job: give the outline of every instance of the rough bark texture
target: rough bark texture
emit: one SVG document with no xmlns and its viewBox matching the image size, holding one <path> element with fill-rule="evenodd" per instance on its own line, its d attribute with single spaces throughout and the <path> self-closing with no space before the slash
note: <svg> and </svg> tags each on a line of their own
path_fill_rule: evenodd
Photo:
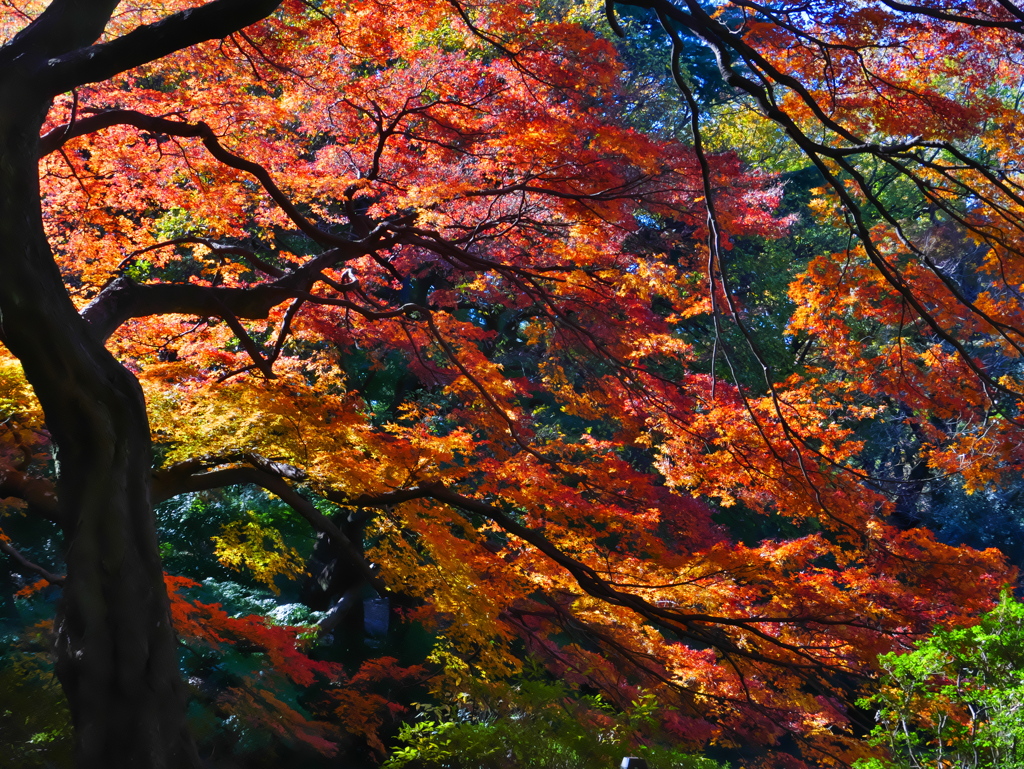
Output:
<svg viewBox="0 0 1024 769">
<path fill-rule="evenodd" d="M 0 49 L 0 340 L 19 358 L 43 408 L 56 450 L 58 506 L 47 517 L 60 521 L 65 531 L 67 574 L 57 620 L 57 670 L 73 715 L 78 769 L 176 769 L 200 765 L 185 726 L 185 697 L 157 543 L 150 491 L 152 467 L 149 426 L 143 394 L 137 380 L 106 351 L 101 335 L 81 317 L 69 298 L 43 229 L 38 172 L 40 131 L 54 95 L 84 83 L 94 82 L 202 41 L 225 36 L 271 13 L 282 0 L 214 0 L 104 43 L 96 43 L 120 0 L 52 0 L 44 12 Z"/>
<path fill-rule="evenodd" d="M 58 490 L 67 543 L 67 579 L 57 621 L 58 673 L 73 713 L 79 767 L 184 767 L 198 764 L 184 725 L 184 693 L 177 666 L 176 647 L 162 575 L 149 490 L 151 459 L 148 422 L 142 392 L 136 380 L 104 348 L 70 302 L 45 237 L 39 205 L 37 158 L 39 130 L 49 103 L 10 70 L 0 80 L 0 275 L 0 329 L 8 347 L 20 359 L 44 409 L 57 452 Z"/>
</svg>

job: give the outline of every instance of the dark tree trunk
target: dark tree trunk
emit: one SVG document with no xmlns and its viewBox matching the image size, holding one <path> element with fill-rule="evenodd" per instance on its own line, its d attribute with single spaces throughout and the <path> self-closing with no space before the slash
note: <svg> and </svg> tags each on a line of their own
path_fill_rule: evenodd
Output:
<svg viewBox="0 0 1024 769">
<path fill-rule="evenodd" d="M 59 498 L 67 546 L 67 579 L 57 621 L 57 669 L 73 715 L 78 769 L 137 769 L 191 767 L 199 764 L 184 725 L 184 689 L 178 670 L 176 647 L 163 580 L 150 499 L 151 454 L 149 430 L 143 394 L 136 379 L 108 353 L 70 302 L 43 230 L 37 165 L 39 132 L 49 104 L 27 78 L 20 77 L 15 63 L 0 70 L 0 338 L 21 361 L 42 405 L 57 452 Z"/>
</svg>

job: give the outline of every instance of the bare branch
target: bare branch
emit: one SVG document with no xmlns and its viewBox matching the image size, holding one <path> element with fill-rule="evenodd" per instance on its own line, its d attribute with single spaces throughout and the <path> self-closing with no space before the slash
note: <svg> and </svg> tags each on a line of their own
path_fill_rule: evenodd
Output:
<svg viewBox="0 0 1024 769">
<path fill-rule="evenodd" d="M 24 557 L 18 550 L 6 541 L 0 540 L 0 551 L 6 554 L 17 564 L 21 567 L 21 570 L 37 574 L 49 583 L 54 585 L 63 586 L 66 577 L 53 574 L 43 567 L 38 565 Z"/>
<path fill-rule="evenodd" d="M 76 0 L 52 0 L 44 11 L 0 49 L 0 66 L 7 65 L 15 61 L 28 59 L 41 62 L 91 44 L 99 38 L 120 0 L 101 0 L 87 3 Z"/>
<path fill-rule="evenodd" d="M 236 319 L 263 319 L 279 304 L 300 297 L 313 302 L 322 301 L 308 292 L 320 278 L 320 273 L 339 263 L 367 253 L 380 246 L 375 233 L 366 241 L 349 242 L 346 248 L 331 249 L 317 256 L 274 281 L 244 288 L 215 287 L 184 283 L 140 284 L 124 275 L 114 279 L 81 312 L 99 338 L 106 339 L 129 318 L 165 314 L 183 314 L 204 317 L 224 317 L 227 312 Z"/>
<path fill-rule="evenodd" d="M 918 4 L 898 2 L 891 0 L 881 0 L 885 5 L 893 9 L 907 13 L 923 15 L 934 19 L 958 23 L 980 28 L 999 28 L 1008 29 L 1019 32 L 1024 32 L 1024 15 L 1019 8 L 1005 2 L 1004 7 L 1016 16 L 1018 20 L 987 18 L 976 16 L 965 16 Z"/>
<path fill-rule="evenodd" d="M 106 43 L 84 47 L 65 53 L 68 49 L 38 52 L 39 68 L 34 74 L 48 92 L 54 95 L 68 91 L 79 85 L 104 81 L 120 73 L 206 41 L 224 38 L 268 16 L 281 4 L 282 0 L 214 0 L 206 5 L 176 13 L 157 22 L 142 26 L 123 36 Z M 59 5 L 77 8 L 96 4 L 63 0 Z M 118 3 L 114 0 L 105 0 L 101 5 L 110 7 L 107 16 Z M 102 31 L 102 27 L 90 38 L 94 41 Z"/>
</svg>

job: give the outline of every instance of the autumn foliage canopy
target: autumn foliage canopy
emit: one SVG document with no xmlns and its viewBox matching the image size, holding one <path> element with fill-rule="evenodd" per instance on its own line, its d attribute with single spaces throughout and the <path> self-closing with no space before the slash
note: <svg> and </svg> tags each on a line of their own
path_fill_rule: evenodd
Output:
<svg viewBox="0 0 1024 769">
<path fill-rule="evenodd" d="M 878 659 L 938 625 L 971 623 L 1015 576 L 1000 552 L 943 544 L 921 524 L 918 491 L 928 479 L 980 494 L 1020 476 L 1024 194 L 1019 173 L 1022 12 L 1009 2 L 647 2 L 605 9 L 581 3 L 333 0 L 101 2 L 6 0 L 0 7 L 0 165 L 39 168 L 36 219 L 20 214 L 28 177 L 0 173 L 0 498 L 0 536 L 26 603 L 57 600 L 56 661 L 76 729 L 79 766 L 128 766 L 152 746 L 120 750 L 97 723 L 123 696 L 121 637 L 152 632 L 169 613 L 181 648 L 196 658 L 236 651 L 253 666 L 225 681 L 185 656 L 189 695 L 211 718 L 265 731 L 327 757 L 360 747 L 378 761 L 415 698 L 484 697 L 533 669 L 605 704 L 579 713 L 599 726 L 609 713 L 651 701 L 650 728 L 677 747 L 766 766 L 839 767 L 870 756 L 871 713 L 855 705 L 878 673 Z M 391 623 L 430 637 L 419 659 L 365 652 L 357 662 L 326 652 L 341 634 L 275 621 L 272 611 L 231 612 L 204 593 L 203 562 L 275 593 L 318 580 L 322 622 L 384 606 Z M 189 573 L 175 519 L 224 488 L 264 505 L 198 531 Z M 167 766 L 193 765 L 182 695 L 158 713 Z M 79 387 L 90 404 L 116 380 L 125 377 L 113 405 L 145 400 L 145 408 L 79 423 L 61 388 Z M 660 85 L 645 84 L 629 40 L 662 66 Z M 36 221 L 52 258 L 14 238 Z M 30 83 L 46 102 L 20 110 L 15 83 Z M 50 326 L 24 308 L 67 306 Z M 136 482 L 146 493 L 117 505 L 103 504 Z M 179 691 L 177 662 L 169 658 L 164 691 Z M 116 648 L 103 668 L 89 649 Z M 142 532 L 121 537 L 123 519 Z"/>
</svg>

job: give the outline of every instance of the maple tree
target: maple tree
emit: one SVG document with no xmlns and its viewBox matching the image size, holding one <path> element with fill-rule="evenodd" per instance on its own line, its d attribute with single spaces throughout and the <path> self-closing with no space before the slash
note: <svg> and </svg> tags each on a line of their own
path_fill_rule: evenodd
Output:
<svg viewBox="0 0 1024 769">
<path fill-rule="evenodd" d="M 431 2 L 13 0 L 0 5 L 0 330 L 4 427 L 0 489 L 8 503 L 0 546 L 20 569 L 60 588 L 55 665 L 74 720 L 78 766 L 195 766 L 199 760 L 187 727 L 178 638 L 201 657 L 191 681 L 211 675 L 201 656 L 227 646 L 253 651 L 282 683 L 318 694 L 299 704 L 245 673 L 227 677 L 211 707 L 332 753 L 350 733 L 381 750 L 380 730 L 400 707 L 374 688 L 382 681 L 418 682 L 426 669 L 383 656 L 351 670 L 298 649 L 297 630 L 200 599 L 196 580 L 164 575 L 152 504 L 225 487 L 259 486 L 311 527 L 346 576 L 326 590 L 335 622 L 371 591 L 435 634 L 436 693 L 456 693 L 470 674 L 498 688 L 533 654 L 554 674 L 624 710 L 653 697 L 660 728 L 682 747 L 759 745 L 763 762 L 838 767 L 869 754 L 853 704 L 877 657 L 913 634 L 987 610 L 1010 575 L 999 553 L 940 545 L 927 531 L 893 526 L 892 480 L 866 466 L 864 429 L 888 420 L 917 438 L 922 466 L 980 489 L 1019 469 L 1017 253 L 1021 202 L 1015 163 L 1020 67 L 1007 43 L 1024 19 L 1012 4 L 779 2 L 648 3 L 672 43 L 671 73 L 689 108 L 692 140 L 665 139 L 625 95 L 623 70 L 593 15 L 542 4 Z M 798 350 L 784 373 L 767 364 L 756 335 L 757 306 L 729 269 L 801 225 L 780 211 L 780 178 L 729 151 L 737 125 L 756 141 L 790 140 L 823 180 L 806 198 L 829 247 L 794 265 L 789 295 L 799 307 L 784 329 Z M 276 589 L 310 557 L 285 540 L 278 517 L 249 512 L 210 532 L 219 562 Z M 26 557 L 22 518 L 60 528 L 66 577 Z M 712 508 L 787 520 L 792 535 L 738 542 Z M 716 56 L 717 75 L 707 56 L 682 59 L 683 45 L 697 39 Z M 742 99 L 707 97 L 733 88 Z"/>
</svg>

